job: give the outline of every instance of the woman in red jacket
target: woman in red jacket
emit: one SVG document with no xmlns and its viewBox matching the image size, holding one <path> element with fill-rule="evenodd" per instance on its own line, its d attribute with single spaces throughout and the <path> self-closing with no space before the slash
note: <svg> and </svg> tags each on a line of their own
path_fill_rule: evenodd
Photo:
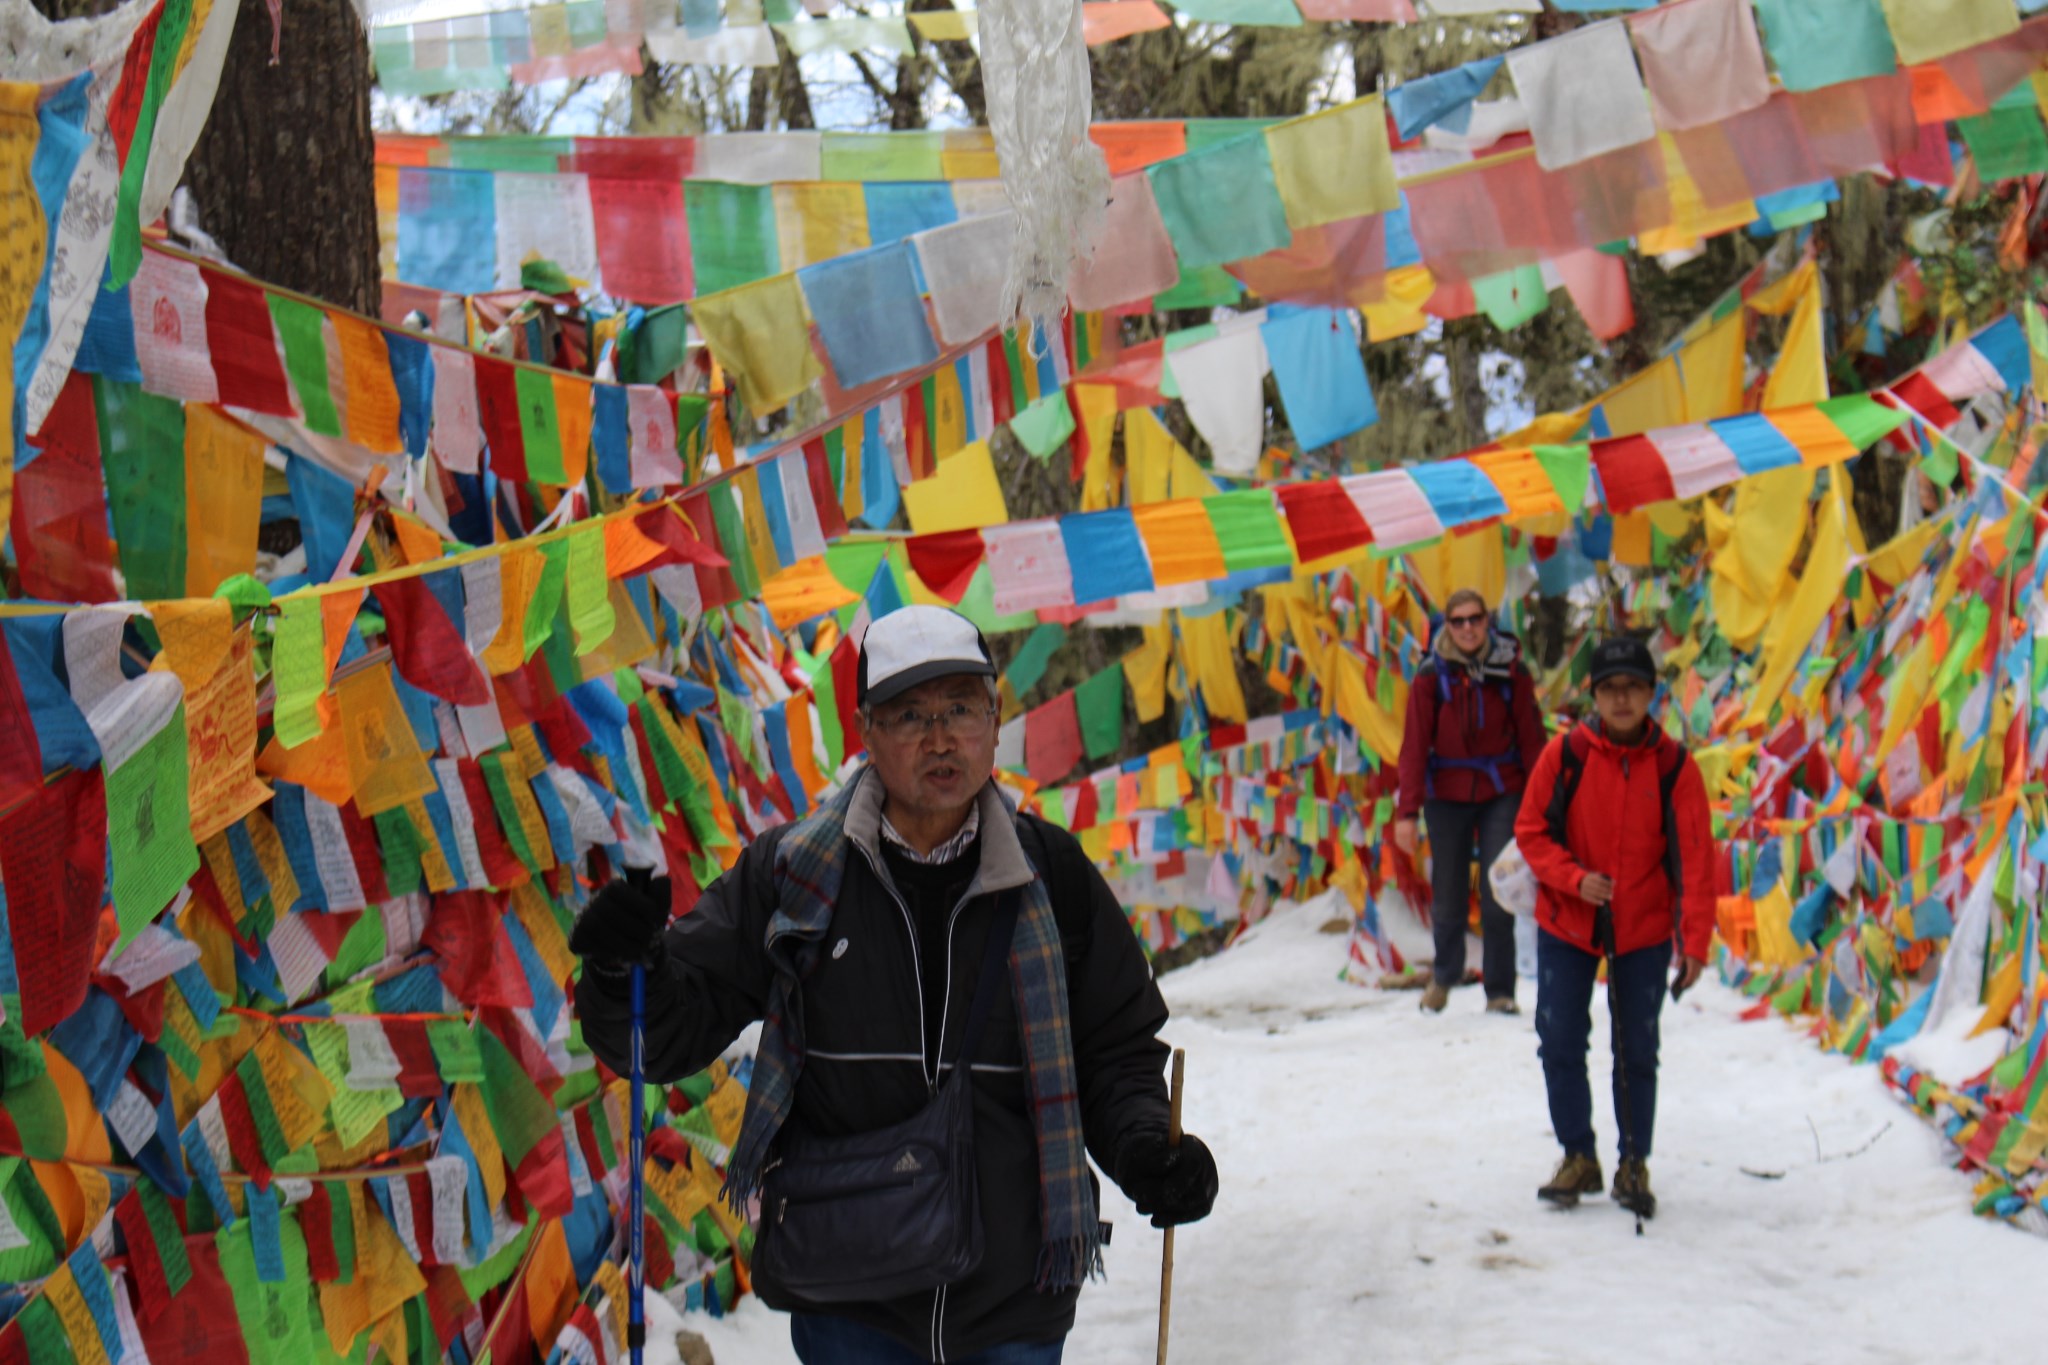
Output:
<svg viewBox="0 0 2048 1365">
<path fill-rule="evenodd" d="M 1715 920 L 1714 846 L 1705 783 L 1691 755 L 1649 720 L 1657 675 L 1648 647 L 1638 640 L 1611 637 L 1592 652 L 1591 682 L 1597 718 L 1551 741 L 1535 765 L 1515 826 L 1516 841 L 1539 884 L 1537 903 L 1539 988 L 1536 1022 L 1551 1118 L 1565 1157 L 1538 1197 L 1569 1207 L 1604 1186 L 1595 1146 L 1587 1062 L 1592 1000 L 1601 957 L 1609 957 L 1610 995 L 1616 1022 L 1615 1109 L 1621 1129 L 1613 1198 L 1644 1218 L 1655 1214 L 1647 1167 L 1655 1116 L 1660 1008 L 1676 939 L 1684 958 L 1671 988 L 1680 993 L 1699 978 L 1709 951 Z"/>
<path fill-rule="evenodd" d="M 1546 740 L 1531 678 L 1514 637 L 1492 630 L 1485 598 L 1470 588 L 1451 594 L 1429 658 L 1410 686 L 1400 764 L 1395 842 L 1410 857 L 1417 847 L 1416 815 L 1426 817 L 1431 843 L 1432 923 L 1435 947 L 1432 977 L 1421 1000 L 1424 1010 L 1442 1011 L 1451 988 L 1464 980 L 1471 870 L 1475 848 L 1484 871 L 1510 841 L 1527 776 Z M 1516 1014 L 1514 919 L 1494 898 L 1489 880 L 1481 876 L 1481 910 L 1484 988 L 1489 1012 Z"/>
</svg>

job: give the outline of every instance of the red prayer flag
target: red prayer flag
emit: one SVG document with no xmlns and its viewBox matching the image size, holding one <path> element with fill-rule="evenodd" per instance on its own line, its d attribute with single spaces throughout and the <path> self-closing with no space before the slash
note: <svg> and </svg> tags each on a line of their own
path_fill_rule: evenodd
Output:
<svg viewBox="0 0 2048 1365">
<path fill-rule="evenodd" d="M 910 537 L 904 545 L 912 568 L 931 591 L 956 605 L 963 597 L 983 559 L 984 545 L 980 532 L 973 528 Z"/>
<path fill-rule="evenodd" d="M 94 964 L 105 886 L 107 815 L 102 768 L 74 771 L 38 788 L 28 800 L 0 819 L 0 880 L 7 898 L 10 931 L 20 985 L 23 1032 L 34 1036 L 54 1026 L 82 1006 Z"/>
<path fill-rule="evenodd" d="M 587 181 L 594 226 L 597 252 L 604 290 L 615 298 L 645 305 L 677 304 L 694 296 L 694 288 L 682 181 L 626 180 L 593 177 Z"/>
<path fill-rule="evenodd" d="M 1064 778 L 1083 757 L 1083 749 L 1074 694 L 1069 690 L 1026 715 L 1025 745 L 1027 774 L 1037 783 L 1048 784 Z"/>
<path fill-rule="evenodd" d="M 421 944 L 438 955 L 441 979 L 449 991 L 465 1004 L 531 1008 L 534 1002 L 521 962 L 503 926 L 504 897 L 500 894 L 461 890 L 435 897 Z"/>
<path fill-rule="evenodd" d="M 217 1248 L 212 1233 L 186 1239 L 192 1273 L 190 1280 L 159 1315 L 139 1321 L 139 1331 L 153 1365 L 248 1365 L 247 1350 L 231 1290 L 220 1267 Z"/>
<path fill-rule="evenodd" d="M 490 468 L 501 480 L 515 484 L 526 484 L 528 476 L 516 381 L 516 369 L 511 363 L 478 356 L 475 361 L 474 372 L 480 421 L 489 451 Z"/>
<path fill-rule="evenodd" d="M 28 595 L 55 601 L 113 601 L 120 596 L 113 577 L 114 549 L 108 534 L 108 518 L 97 419 L 90 376 L 82 371 L 71 372 L 37 435 L 27 440 L 42 453 L 16 471 L 11 527 L 23 589 Z"/>
<path fill-rule="evenodd" d="M 1676 495 L 1667 463 L 1653 441 L 1642 435 L 1596 440 L 1591 447 L 1593 460 L 1599 474 L 1602 493 L 1610 510 L 1618 515 L 1658 502 L 1675 499 Z"/>
<path fill-rule="evenodd" d="M 220 403 L 272 415 L 291 416 L 293 412 L 291 393 L 277 346 L 274 323 L 261 287 L 245 279 L 202 267 L 201 273 L 207 289 L 205 319 Z"/>
<path fill-rule="evenodd" d="M 489 682 L 467 647 L 460 631 L 422 577 L 412 577 L 378 585 L 376 593 L 384 612 L 394 662 L 401 677 L 418 689 L 462 707 L 483 705 L 493 700 Z"/>
<path fill-rule="evenodd" d="M 1281 484 L 1276 489 L 1301 562 L 1309 563 L 1333 554 L 1359 549 L 1371 542 L 1372 534 L 1351 498 L 1337 481 L 1331 480 L 1296 484 Z"/>
<path fill-rule="evenodd" d="M 0 810 L 10 809 L 22 803 L 36 801 L 45 794 L 41 753 L 4 631 L 0 631 Z"/>
</svg>

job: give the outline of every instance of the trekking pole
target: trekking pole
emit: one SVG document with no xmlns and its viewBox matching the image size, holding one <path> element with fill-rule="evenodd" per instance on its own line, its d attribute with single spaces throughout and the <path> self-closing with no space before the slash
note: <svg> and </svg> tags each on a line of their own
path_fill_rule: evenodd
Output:
<svg viewBox="0 0 2048 1365">
<path fill-rule="evenodd" d="M 1175 1228 L 1169 1225 L 1164 1231 L 1156 1365 L 1165 1365 L 1167 1357 L 1175 1234 Z M 1182 1136 L 1182 1107 L 1185 1051 L 1177 1048 L 1173 1050 L 1170 1092 L 1169 1146 L 1178 1149 Z"/>
<path fill-rule="evenodd" d="M 1618 958 L 1616 934 L 1611 906 L 1602 906 L 1596 914 L 1596 927 L 1601 935 L 1602 947 L 1607 959 L 1607 993 L 1610 1012 L 1610 1045 L 1615 1070 L 1618 1107 L 1617 1123 L 1624 1151 L 1633 1152 L 1631 1133 L 1632 1108 L 1628 1087 L 1628 1072 L 1623 1058 L 1616 989 L 1616 978 Z M 1635 1217 L 1635 1233 L 1639 1237 L 1643 1236 L 1643 1218 L 1639 1209 L 1631 1209 Z"/>
<path fill-rule="evenodd" d="M 645 1190 L 644 1163 L 644 1078 L 645 964 L 635 963 L 631 969 L 630 990 L 629 1100 L 631 1112 L 629 1127 L 630 1202 L 628 1245 L 628 1341 L 631 1365 L 642 1365 L 646 1334 L 644 1312 L 644 1212 Z"/>
</svg>

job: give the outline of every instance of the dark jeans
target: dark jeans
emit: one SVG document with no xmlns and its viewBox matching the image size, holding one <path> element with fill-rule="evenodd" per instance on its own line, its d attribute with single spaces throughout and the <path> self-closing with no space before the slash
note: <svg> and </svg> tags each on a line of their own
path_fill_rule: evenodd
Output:
<svg viewBox="0 0 2048 1365">
<path fill-rule="evenodd" d="M 1482 802 L 1426 801 L 1423 812 L 1431 847 L 1432 925 L 1435 944 L 1434 979 L 1447 986 L 1459 985 L 1464 977 L 1474 841 L 1481 866 L 1481 914 L 1484 990 L 1489 999 L 1514 996 L 1516 977 L 1513 915 L 1497 904 L 1485 872 L 1514 836 L 1514 823 L 1522 800 L 1516 792 Z"/>
<path fill-rule="evenodd" d="M 923 1365 L 928 1357 L 883 1333 L 841 1317 L 824 1314 L 796 1313 L 791 1315 L 791 1338 L 797 1357 L 805 1365 Z M 1049 1343 L 1006 1343 L 954 1359 L 953 1365 L 1059 1365 L 1064 1347 L 1064 1339 Z"/>
<path fill-rule="evenodd" d="M 1592 1003 L 1600 958 L 1544 930 L 1538 936 L 1539 985 L 1536 1024 L 1553 1128 L 1566 1153 L 1597 1154 L 1587 1060 Z M 1628 1114 L 1619 1142 L 1620 1157 L 1651 1155 L 1656 1106 L 1660 1011 L 1672 954 L 1670 941 L 1622 955 L 1610 966 L 1611 1002 L 1619 1024 L 1614 1089 L 1616 1115 Z M 1624 1071 L 1628 1090 L 1628 1105 L 1621 1102 Z"/>
</svg>

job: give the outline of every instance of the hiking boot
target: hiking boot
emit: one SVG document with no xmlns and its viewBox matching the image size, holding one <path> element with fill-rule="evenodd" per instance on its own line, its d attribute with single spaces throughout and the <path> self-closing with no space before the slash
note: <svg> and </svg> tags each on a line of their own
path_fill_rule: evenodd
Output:
<svg viewBox="0 0 2048 1365">
<path fill-rule="evenodd" d="M 1440 1014 L 1448 1003 L 1450 987 L 1432 977 L 1424 990 L 1420 1003 L 1421 1010 Z"/>
<path fill-rule="evenodd" d="M 1538 1189 L 1539 1198 L 1566 1208 L 1576 1207 L 1582 1195 L 1599 1195 L 1605 1184 L 1598 1158 L 1588 1154 L 1572 1153 L 1565 1156 L 1549 1182 Z"/>
<path fill-rule="evenodd" d="M 1645 1219 L 1653 1218 L 1656 1210 L 1656 1198 L 1652 1192 L 1646 1163 L 1641 1158 L 1624 1158 L 1619 1164 L 1612 1189 L 1612 1198 L 1623 1207 Z"/>
<path fill-rule="evenodd" d="M 1489 998 L 1485 1006 L 1486 1012 L 1491 1013 L 1512 1016 L 1520 1014 L 1519 1006 L 1514 998 L 1505 996 Z"/>
</svg>

